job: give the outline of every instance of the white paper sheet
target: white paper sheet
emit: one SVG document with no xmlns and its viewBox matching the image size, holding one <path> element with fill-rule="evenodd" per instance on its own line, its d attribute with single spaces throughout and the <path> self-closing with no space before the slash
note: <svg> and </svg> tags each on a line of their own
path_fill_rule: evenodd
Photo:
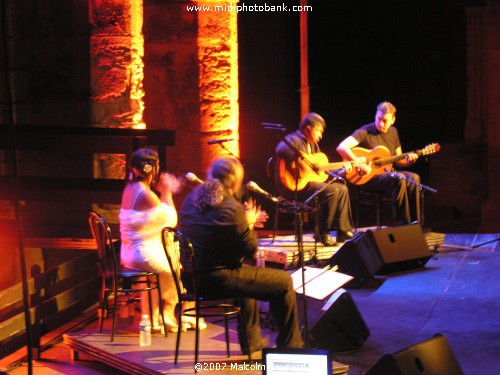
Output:
<svg viewBox="0 0 500 375">
<path fill-rule="evenodd" d="M 304 275 L 305 277 L 305 294 L 310 297 L 320 300 L 322 300 L 348 282 L 354 277 L 332 270 L 308 267 L 305 267 Z M 294 289 L 297 293 L 301 294 L 303 293 L 302 280 L 302 269 L 299 269 L 291 275 L 292 277 Z"/>
</svg>

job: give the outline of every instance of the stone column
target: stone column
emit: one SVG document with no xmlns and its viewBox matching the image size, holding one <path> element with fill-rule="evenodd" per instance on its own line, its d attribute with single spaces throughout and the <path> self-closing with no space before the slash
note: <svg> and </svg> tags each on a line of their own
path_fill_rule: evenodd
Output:
<svg viewBox="0 0 500 375">
<path fill-rule="evenodd" d="M 142 35 L 143 15 L 143 0 L 89 0 L 89 22 L 91 26 L 90 47 L 91 92 L 90 103 L 90 126 L 116 127 L 123 128 L 145 128 L 142 116 L 144 110 L 143 97 L 143 68 L 144 40 Z M 94 158 L 94 176 L 98 178 L 110 178 L 119 179 L 124 178 L 126 163 L 124 155 L 96 154 Z M 104 207 L 92 207 L 101 213 L 111 223 L 116 223 L 119 207 L 111 204 Z"/>
<path fill-rule="evenodd" d="M 149 127 L 171 129 L 176 131 L 176 145 L 167 151 L 168 169 L 178 173 L 193 172 L 203 179 L 208 166 L 215 157 L 228 152 L 217 145 L 208 145 L 207 140 L 219 138 L 238 138 L 239 111 L 238 96 L 237 23 L 236 2 L 211 0 L 199 1 L 154 1 L 144 0 L 145 68 L 145 119 Z M 239 156 L 238 141 L 223 144 L 235 155 Z"/>
<path fill-rule="evenodd" d="M 91 124 L 110 127 L 143 128 L 142 114 L 144 107 L 142 100 L 144 93 L 142 88 L 144 43 L 142 33 L 143 12 L 142 7 L 142 0 L 89 0 L 89 20 L 91 27 L 90 63 L 91 69 Z"/>
<path fill-rule="evenodd" d="M 236 7 L 236 2 L 230 3 L 223 1 L 205 1 L 196 1 L 197 6 L 214 8 L 218 6 L 220 10 L 198 12 L 198 48 L 200 91 L 200 129 L 207 137 L 203 137 L 203 141 L 221 136 L 225 137 L 238 138 L 238 123 L 239 119 L 238 90 L 237 18 Z M 210 163 L 221 151 L 220 146 L 208 146 L 206 156 L 202 161 L 202 168 L 206 168 Z M 225 145 L 230 151 L 239 156 L 238 142 L 230 142 Z"/>
</svg>

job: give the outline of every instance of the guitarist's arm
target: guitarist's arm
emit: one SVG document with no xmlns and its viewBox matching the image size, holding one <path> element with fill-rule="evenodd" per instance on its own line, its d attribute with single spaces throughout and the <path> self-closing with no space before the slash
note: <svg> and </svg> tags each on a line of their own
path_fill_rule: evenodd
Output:
<svg viewBox="0 0 500 375">
<path fill-rule="evenodd" d="M 360 165 L 356 167 L 359 174 L 362 175 L 371 174 L 371 167 L 369 163 L 366 163 L 364 157 L 359 158 L 353 153 L 352 148 L 357 147 L 359 143 L 354 137 L 350 136 L 339 144 L 336 150 L 344 160 L 348 161 L 348 160 L 360 162 Z"/>
<path fill-rule="evenodd" d="M 398 167 L 405 168 L 411 166 L 418 158 L 418 154 L 414 152 L 410 152 L 405 154 L 405 158 L 395 163 Z M 395 151 L 395 155 L 398 156 L 398 155 L 402 155 L 402 151 L 401 147 L 397 147 Z"/>
</svg>

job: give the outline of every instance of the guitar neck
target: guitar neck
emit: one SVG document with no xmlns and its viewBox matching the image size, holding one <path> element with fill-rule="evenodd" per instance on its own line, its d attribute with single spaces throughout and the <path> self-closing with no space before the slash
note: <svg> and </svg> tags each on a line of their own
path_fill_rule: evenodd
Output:
<svg viewBox="0 0 500 375">
<path fill-rule="evenodd" d="M 397 162 L 407 158 L 405 157 L 411 153 L 402 153 L 404 154 L 374 160 L 373 163 L 377 167 L 389 164 L 397 163 Z M 423 155 L 422 154 L 423 150 L 418 150 L 413 152 L 419 156 Z"/>
<path fill-rule="evenodd" d="M 332 170 L 341 169 L 348 163 L 344 162 L 334 162 L 336 163 L 331 163 L 317 166 L 318 171 L 328 171 Z"/>
</svg>

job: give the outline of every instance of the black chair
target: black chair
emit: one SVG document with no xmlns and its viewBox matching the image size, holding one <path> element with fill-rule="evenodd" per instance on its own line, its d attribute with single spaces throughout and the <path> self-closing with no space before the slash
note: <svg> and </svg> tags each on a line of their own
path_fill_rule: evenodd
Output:
<svg viewBox="0 0 500 375">
<path fill-rule="evenodd" d="M 182 234 L 179 230 L 169 227 L 165 227 L 162 231 L 162 240 L 165 251 L 174 279 L 178 295 L 177 319 L 179 324 L 179 328 L 177 334 L 175 357 L 175 363 L 177 363 L 182 330 L 181 328 L 183 316 L 196 318 L 195 359 L 195 363 L 198 363 L 199 353 L 199 338 L 200 334 L 199 325 L 199 318 L 206 318 L 215 317 L 224 318 L 227 357 L 230 357 L 229 317 L 238 315 L 241 311 L 240 306 L 225 301 L 234 297 L 228 296 L 226 300 L 208 298 L 198 293 L 199 282 L 197 277 L 196 258 L 193 246 L 187 237 Z M 244 314 L 242 314 L 244 332 L 244 336 L 247 343 L 246 347 L 249 348 Z M 195 307 L 190 307 L 183 309 L 182 302 L 194 302 Z M 251 361 L 251 352 L 247 356 Z"/>
<path fill-rule="evenodd" d="M 159 276 L 157 273 L 126 268 L 119 263 L 119 252 L 116 248 L 116 242 L 113 237 L 110 228 L 103 217 L 93 210 L 88 214 L 88 221 L 93 238 L 96 240 L 99 262 L 99 269 L 102 279 L 98 311 L 99 323 L 99 331 L 102 332 L 104 318 L 108 316 L 108 311 L 111 310 L 112 318 L 111 341 L 114 340 L 118 294 L 124 293 L 148 292 L 149 297 L 150 317 L 152 317 L 151 291 L 157 288 L 159 295 L 159 300 L 160 312 L 163 312 L 163 305 L 159 280 Z M 160 313 L 165 332 L 165 336 L 167 336 L 167 328 L 163 319 L 163 314 Z M 138 287 L 146 283 L 145 287 Z M 111 294 L 111 305 L 109 299 Z"/>
<path fill-rule="evenodd" d="M 271 182 L 271 186 L 273 187 L 273 193 L 276 197 L 277 193 L 275 186 L 275 170 L 276 166 L 275 157 L 271 156 L 268 160 L 266 166 L 266 173 L 268 178 Z M 274 212 L 273 225 L 273 232 L 272 243 L 274 243 L 278 228 L 279 214 L 279 202 L 275 202 Z"/>
<path fill-rule="evenodd" d="M 360 186 L 356 186 L 357 192 L 357 206 L 356 225 L 356 229 L 359 229 L 360 208 L 361 205 L 373 206 L 375 209 L 375 221 L 377 229 L 380 229 L 382 225 L 382 204 L 392 204 L 390 193 L 379 191 L 372 191 L 363 189 L 362 185 Z"/>
</svg>

